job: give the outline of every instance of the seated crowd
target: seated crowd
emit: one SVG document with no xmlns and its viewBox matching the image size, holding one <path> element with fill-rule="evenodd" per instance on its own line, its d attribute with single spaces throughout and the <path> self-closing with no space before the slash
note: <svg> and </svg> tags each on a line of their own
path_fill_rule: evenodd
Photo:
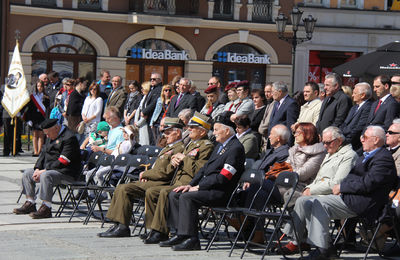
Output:
<svg viewBox="0 0 400 260">
<path fill-rule="evenodd" d="M 89 154 L 99 152 L 116 157 L 120 154 L 134 153 L 141 145 L 156 145 L 162 148 L 152 167 L 138 174 L 138 180 L 118 185 L 113 193 L 106 217 L 113 225 L 106 231 L 98 234 L 99 237 L 126 237 L 131 235 L 130 227 L 135 199 L 143 199 L 145 204 L 145 227 L 152 231 L 142 238 L 145 244 L 158 244 L 162 247 L 171 247 L 176 251 L 200 249 L 199 230 L 199 211 L 201 207 L 225 206 L 245 169 L 245 159 L 254 159 L 253 169 L 265 171 L 265 179 L 259 192 L 257 185 L 243 184 L 240 206 L 261 209 L 270 193 L 276 203 L 288 202 L 294 219 L 294 225 L 286 224 L 283 231 L 291 240 L 276 252 L 284 254 L 298 253 L 300 249 L 317 248 L 309 255 L 309 259 L 328 259 L 334 254 L 330 237 L 330 221 L 360 216 L 376 219 L 389 199 L 389 193 L 398 186 L 400 170 L 400 109 L 398 85 L 400 76 L 377 75 L 372 86 L 365 82 L 356 84 L 350 97 L 342 89 L 341 78 L 335 73 L 326 76 L 322 95 L 320 86 L 313 82 L 307 82 L 300 97 L 295 99 L 289 95 L 287 85 L 280 81 L 266 84 L 264 91 L 250 88 L 249 81 L 232 82 L 224 88 L 217 76 L 209 80 L 205 99 L 197 92 L 194 83 L 188 78 L 175 78 L 176 84 L 163 85 L 160 73 L 152 73 L 150 81 L 140 84 L 135 81 L 128 84 L 129 93 L 123 88 L 121 76 L 114 76 L 110 84 L 110 73 L 104 70 L 100 81 L 92 83 L 87 94 L 84 80 L 65 79 L 65 90 L 53 91 L 54 97 L 48 97 L 52 88 L 43 75 L 35 88 L 33 102 L 28 110 L 31 115 L 38 104 L 46 110 L 32 117 L 33 129 L 46 135 L 46 140 L 39 141 L 34 154 L 39 156 L 34 168 L 25 170 L 22 181 L 26 201 L 22 207 L 14 209 L 14 214 L 29 214 L 33 218 L 47 218 L 52 216 L 51 207 L 54 186 L 76 180 L 81 171 L 80 149 Z M 275 178 L 285 170 L 298 175 L 299 180 L 293 198 L 290 190 L 274 189 Z M 265 234 L 262 226 L 257 227 L 253 239 L 259 243 L 264 243 Z M 109 169 L 105 168 L 96 170 L 95 181 L 102 185 L 104 175 Z M 36 211 L 35 183 L 40 186 L 38 196 L 44 204 Z M 253 229 L 254 221 L 250 217 L 246 229 Z M 235 218 L 227 221 L 237 227 Z M 92 176 L 90 170 L 84 175 Z M 373 91 L 378 99 L 373 100 Z M 43 137 L 37 132 L 38 140 Z"/>
</svg>

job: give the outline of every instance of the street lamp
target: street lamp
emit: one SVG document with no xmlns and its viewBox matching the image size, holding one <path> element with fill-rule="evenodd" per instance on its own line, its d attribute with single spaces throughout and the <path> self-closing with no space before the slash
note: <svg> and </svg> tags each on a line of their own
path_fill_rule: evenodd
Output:
<svg viewBox="0 0 400 260">
<path fill-rule="evenodd" d="M 279 39 L 286 41 L 292 45 L 292 77 L 291 90 L 293 95 L 294 89 L 294 83 L 295 61 L 295 57 L 296 49 L 297 45 L 304 42 L 312 39 L 312 36 L 317 19 L 314 18 L 310 15 L 303 19 L 304 26 L 306 34 L 306 37 L 297 37 L 297 32 L 299 27 L 303 12 L 296 7 L 294 7 L 290 14 L 291 18 L 292 26 L 293 36 L 290 37 L 284 36 L 285 29 L 288 19 L 282 12 L 275 18 L 277 29 Z"/>
</svg>

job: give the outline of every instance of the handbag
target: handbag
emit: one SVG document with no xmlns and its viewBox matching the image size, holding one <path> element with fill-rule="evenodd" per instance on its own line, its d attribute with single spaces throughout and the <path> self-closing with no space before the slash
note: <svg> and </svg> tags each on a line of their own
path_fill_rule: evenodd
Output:
<svg viewBox="0 0 400 260">
<path fill-rule="evenodd" d="M 83 134 L 85 130 L 86 124 L 84 121 L 82 121 L 77 125 L 76 130 L 78 134 Z"/>
</svg>

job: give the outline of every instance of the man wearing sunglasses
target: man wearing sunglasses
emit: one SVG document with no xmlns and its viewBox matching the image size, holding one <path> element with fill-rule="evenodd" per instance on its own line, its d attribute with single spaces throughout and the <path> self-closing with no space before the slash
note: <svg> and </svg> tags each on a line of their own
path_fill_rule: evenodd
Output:
<svg viewBox="0 0 400 260">
<path fill-rule="evenodd" d="M 399 150 L 400 144 L 400 119 L 395 119 L 392 125 L 391 125 L 386 133 L 386 143 L 388 147 L 388 150 L 391 152 L 396 164 L 397 174 L 400 175 L 400 148 Z"/>
</svg>

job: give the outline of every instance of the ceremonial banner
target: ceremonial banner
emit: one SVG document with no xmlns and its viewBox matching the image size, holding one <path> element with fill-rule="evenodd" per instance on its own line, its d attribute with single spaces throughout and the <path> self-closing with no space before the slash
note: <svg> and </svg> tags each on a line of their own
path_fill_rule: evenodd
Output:
<svg viewBox="0 0 400 260">
<path fill-rule="evenodd" d="M 14 51 L 7 78 L 4 95 L 2 102 L 3 106 L 12 118 L 16 116 L 16 114 L 30 101 L 29 93 L 26 87 L 26 80 L 23 69 L 20 56 L 19 49 L 19 45 L 17 41 Z"/>
</svg>

